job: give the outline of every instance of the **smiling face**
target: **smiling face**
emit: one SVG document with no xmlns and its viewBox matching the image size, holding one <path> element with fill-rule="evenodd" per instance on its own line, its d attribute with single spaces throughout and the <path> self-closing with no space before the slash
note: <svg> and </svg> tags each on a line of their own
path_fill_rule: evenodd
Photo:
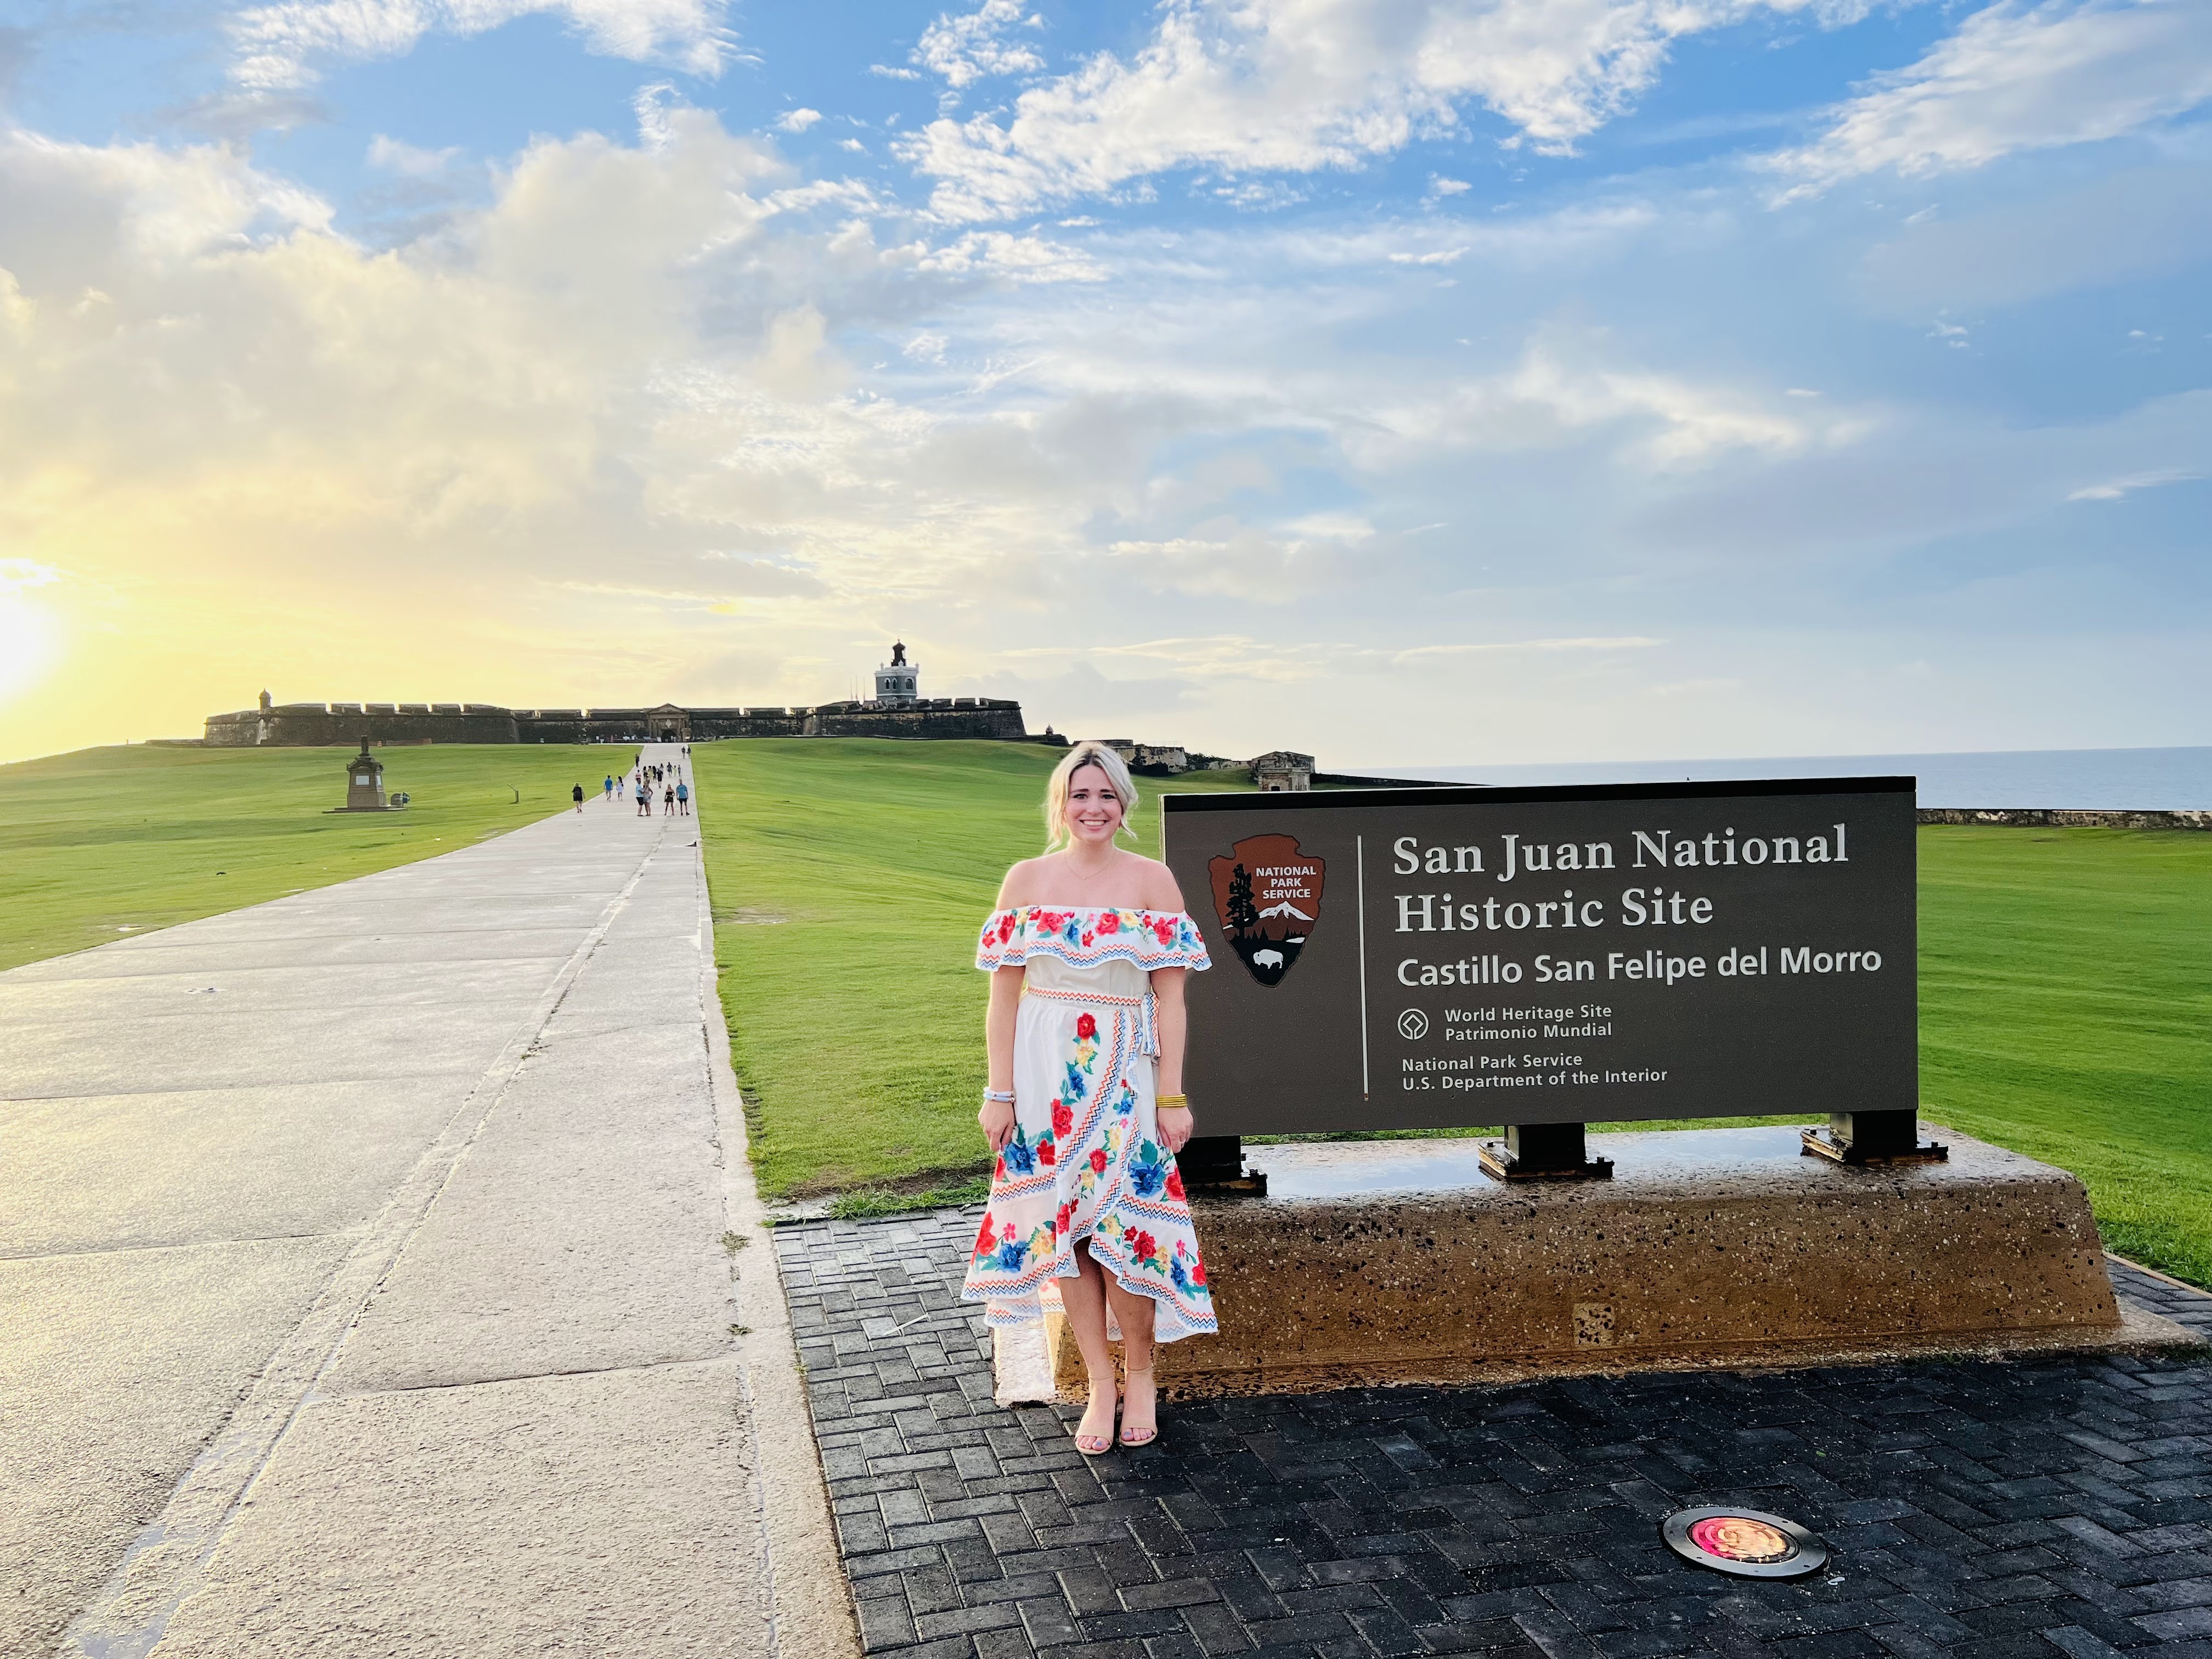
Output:
<svg viewBox="0 0 2212 1659">
<path fill-rule="evenodd" d="M 1074 841 L 1094 845 L 1110 844 L 1123 825 L 1124 806 L 1103 769 L 1087 764 L 1069 775 L 1066 819 Z"/>
</svg>

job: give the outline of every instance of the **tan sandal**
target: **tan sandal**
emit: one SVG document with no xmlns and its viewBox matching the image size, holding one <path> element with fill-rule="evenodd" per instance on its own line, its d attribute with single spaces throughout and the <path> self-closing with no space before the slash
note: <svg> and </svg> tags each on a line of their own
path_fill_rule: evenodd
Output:
<svg viewBox="0 0 2212 1659">
<path fill-rule="evenodd" d="M 1114 1421 L 1110 1416 L 1108 1430 L 1104 1435 L 1085 1434 L 1077 1431 L 1072 1437 L 1076 1449 L 1086 1457 L 1097 1457 L 1103 1455 L 1112 1449 L 1114 1443 Z M 1116 1415 L 1121 1403 L 1121 1396 L 1117 1388 L 1115 1402 Z M 1089 1417 L 1090 1409 L 1087 1404 L 1085 1417 Z"/>
<path fill-rule="evenodd" d="M 1158 1438 L 1158 1430 L 1156 1423 L 1151 1427 L 1133 1430 L 1125 1426 L 1121 1429 L 1118 1437 L 1120 1444 L 1124 1448 L 1135 1449 L 1149 1444 Z M 1140 1375 L 1151 1376 L 1152 1369 L 1149 1366 L 1139 1370 L 1132 1370 L 1127 1374 L 1132 1376 Z M 1158 1402 L 1157 1388 L 1155 1384 L 1154 1413 L 1157 1417 Z M 1126 1394 L 1122 1399 L 1126 1405 Z"/>
</svg>

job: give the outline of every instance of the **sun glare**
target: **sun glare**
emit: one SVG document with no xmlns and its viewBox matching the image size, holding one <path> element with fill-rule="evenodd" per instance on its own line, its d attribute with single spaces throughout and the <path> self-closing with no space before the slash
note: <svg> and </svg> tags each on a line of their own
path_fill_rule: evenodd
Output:
<svg viewBox="0 0 2212 1659">
<path fill-rule="evenodd" d="M 27 690 L 52 668 L 62 654 L 60 623 L 52 613 L 11 591 L 9 565 L 18 562 L 0 562 L 0 701 L 8 700 Z"/>
</svg>

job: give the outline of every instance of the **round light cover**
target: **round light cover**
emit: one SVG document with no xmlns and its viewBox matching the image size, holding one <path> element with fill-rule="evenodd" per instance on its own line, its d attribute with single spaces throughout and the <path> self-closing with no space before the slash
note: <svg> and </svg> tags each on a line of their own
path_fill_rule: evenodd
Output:
<svg viewBox="0 0 2212 1659">
<path fill-rule="evenodd" d="M 1829 1558 L 1826 1546 L 1805 1528 L 1782 1516 L 1735 1506 L 1711 1506 L 1678 1511 L 1662 1522 L 1662 1535 L 1671 1548 L 1686 1560 L 1735 1577 L 1778 1578 L 1799 1577 L 1821 1570 Z"/>
</svg>

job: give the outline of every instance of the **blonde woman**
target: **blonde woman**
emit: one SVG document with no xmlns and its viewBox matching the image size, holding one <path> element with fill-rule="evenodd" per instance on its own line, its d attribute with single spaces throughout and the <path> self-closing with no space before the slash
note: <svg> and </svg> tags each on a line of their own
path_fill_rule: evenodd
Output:
<svg viewBox="0 0 2212 1659">
<path fill-rule="evenodd" d="M 1133 1449 L 1158 1437 L 1152 1345 L 1217 1329 L 1212 1301 L 1175 1156 L 1193 1133 L 1193 1115 L 1182 1092 L 1186 974 L 1210 966 L 1201 939 L 1167 866 L 1117 847 L 1136 793 L 1121 757 L 1101 744 L 1078 743 L 1053 773 L 1047 793 L 1048 853 L 1012 867 L 980 940 L 977 967 L 993 972 L 987 1027 L 990 1079 L 978 1120 L 997 1158 L 988 1210 L 974 1246 L 963 1295 L 987 1303 L 994 1327 L 1038 1319 L 1053 1295 L 1064 1307 L 1089 1373 L 1090 1401 L 1074 1437 L 1079 1451 L 1098 1456 L 1118 1440 Z M 1117 1393 L 1109 1319 L 1122 1340 L 1126 1395 Z"/>
</svg>

